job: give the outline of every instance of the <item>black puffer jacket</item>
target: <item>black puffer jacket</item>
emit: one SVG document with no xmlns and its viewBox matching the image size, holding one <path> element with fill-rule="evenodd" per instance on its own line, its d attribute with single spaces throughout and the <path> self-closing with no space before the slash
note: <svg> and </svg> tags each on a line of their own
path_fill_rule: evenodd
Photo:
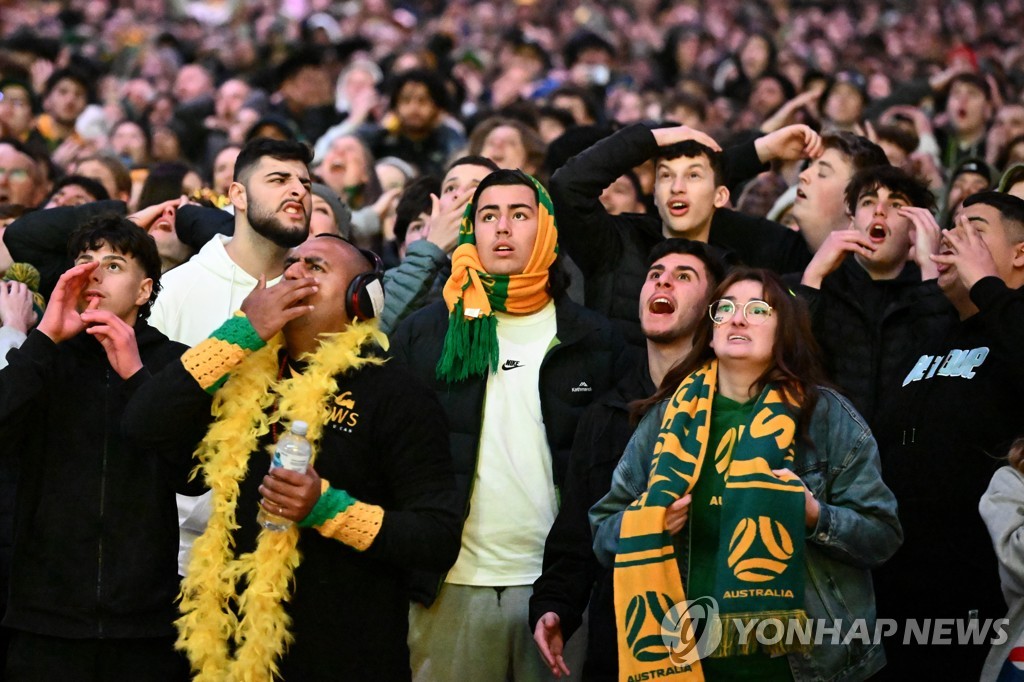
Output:
<svg viewBox="0 0 1024 682">
<path fill-rule="evenodd" d="M 3 623 L 7 627 L 64 638 L 120 638 L 173 635 L 174 601 L 178 588 L 176 565 L 178 534 L 174 484 L 185 479 L 185 466 L 172 464 L 174 452 L 143 448 L 121 436 L 121 420 L 127 401 L 152 373 L 178 359 L 187 347 L 171 341 L 142 321 L 134 327 L 144 368 L 124 382 L 111 367 L 100 343 L 84 333 L 58 345 L 34 330 L 20 349 L 9 352 L 9 366 L 0 372 L 0 428 L 7 443 L 6 454 L 20 459 L 9 606 Z M 187 453 L 176 461 L 188 462 Z"/>
<path fill-rule="evenodd" d="M 956 311 L 933 281 L 922 282 L 917 265 L 909 262 L 896 279 L 874 282 L 852 257 L 848 257 L 837 270 L 824 279 L 820 290 L 800 285 L 796 291 L 808 301 L 811 310 L 814 333 L 824 352 L 825 364 L 831 378 L 847 395 L 869 424 L 874 427 L 882 391 L 892 386 L 923 339 L 942 337 L 957 321 Z"/>
<path fill-rule="evenodd" d="M 600 202 L 601 191 L 621 175 L 655 156 L 659 148 L 650 129 L 640 123 L 623 129 L 570 159 L 552 178 L 550 189 L 559 228 L 559 242 L 585 276 L 585 306 L 608 316 L 632 345 L 643 346 L 644 340 L 639 328 L 638 299 L 647 271 L 647 256 L 652 247 L 664 239 L 659 215 L 631 214 L 609 215 Z M 764 267 L 783 273 L 802 271 L 810 259 L 810 253 L 801 235 L 773 222 L 725 209 L 714 212 L 708 243 L 731 253 L 733 258 L 753 267 Z M 727 179 L 749 178 L 762 170 L 753 143 L 725 150 L 722 161 Z"/>
<path fill-rule="evenodd" d="M 557 344 L 549 350 L 540 369 L 541 377 L 540 393 L 542 414 L 548 443 L 552 454 L 554 483 L 558 491 L 564 481 L 577 424 L 585 408 L 613 384 L 622 349 L 621 339 L 605 318 L 564 299 L 556 302 Z M 481 378 L 450 384 L 440 382 L 435 375 L 435 367 L 440 356 L 448 324 L 448 311 L 442 301 L 420 310 L 405 320 L 391 337 L 393 358 L 409 366 L 416 375 L 434 389 L 447 414 L 451 430 L 450 439 L 457 487 L 461 503 L 467 514 L 472 482 L 475 473 L 487 380 Z M 413 598 L 428 605 L 434 600 L 442 575 L 421 575 L 413 586 Z"/>
<path fill-rule="evenodd" d="M 582 675 L 584 680 L 617 680 L 617 646 L 613 594 L 612 570 L 600 566 L 594 553 L 588 511 L 609 491 L 613 474 L 634 431 L 630 418 L 630 402 L 651 396 L 656 389 L 650 377 L 646 358 L 639 358 L 616 386 L 587 409 L 580 422 L 574 442 L 560 509 L 545 544 L 543 574 L 534 583 L 529 612 L 531 631 L 535 629 L 537 621 L 548 611 L 558 614 L 563 637 L 567 641 L 581 624 L 584 611 L 589 607 L 586 658 Z"/>
</svg>

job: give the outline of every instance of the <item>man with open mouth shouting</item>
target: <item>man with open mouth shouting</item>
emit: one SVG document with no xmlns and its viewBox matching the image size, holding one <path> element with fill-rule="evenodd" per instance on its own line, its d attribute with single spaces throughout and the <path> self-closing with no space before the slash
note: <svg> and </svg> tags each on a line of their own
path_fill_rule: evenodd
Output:
<svg viewBox="0 0 1024 682">
<path fill-rule="evenodd" d="M 938 250 L 939 228 L 930 210 L 934 208 L 934 199 L 927 187 L 904 171 L 892 166 L 880 166 L 857 172 L 846 188 L 847 208 L 852 219 L 851 229 L 833 231 L 825 240 L 804 272 L 798 292 L 810 303 L 815 335 L 823 350 L 827 370 L 870 424 L 874 422 L 882 392 L 895 378 L 920 338 L 939 335 L 955 321 L 955 312 L 936 285 L 937 267 L 928 257 Z M 908 261 L 912 247 L 914 258 Z"/>
<path fill-rule="evenodd" d="M 874 573 L 879 617 L 898 621 L 953 618 L 957 627 L 994 621 L 1006 614 L 1006 604 L 1000 593 L 994 548 L 978 513 L 978 503 L 1009 444 L 1019 435 L 1024 413 L 1021 391 L 1024 379 L 1024 200 L 994 191 L 969 196 L 955 222 L 956 228 L 943 233 L 939 253 L 930 257 L 938 266 L 937 285 L 955 308 L 958 318 L 943 334 L 917 333 L 911 355 L 885 390 L 886 401 L 879 410 L 874 431 L 879 444 L 883 476 L 897 498 L 906 542 L 891 562 Z M 963 641 L 961 646 L 922 646 L 919 640 L 893 639 L 885 643 L 889 662 L 884 679 L 903 680 L 912 676 L 964 680 L 977 675 L 988 649 L 989 639 Z"/>
</svg>

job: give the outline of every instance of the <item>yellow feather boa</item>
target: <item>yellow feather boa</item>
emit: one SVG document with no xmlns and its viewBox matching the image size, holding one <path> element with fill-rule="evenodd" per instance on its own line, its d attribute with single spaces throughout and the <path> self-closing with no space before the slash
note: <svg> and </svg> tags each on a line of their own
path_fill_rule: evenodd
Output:
<svg viewBox="0 0 1024 682">
<path fill-rule="evenodd" d="M 240 481 L 247 476 L 250 457 L 273 422 L 306 420 L 315 458 L 326 415 L 326 402 L 337 390 L 336 374 L 383 362 L 381 358 L 359 356 L 363 345 L 372 341 L 387 348 L 387 340 L 375 322 L 351 324 L 345 332 L 323 336 L 317 350 L 300 358 L 309 362 L 306 371 L 279 382 L 279 352 L 284 342 L 280 334 L 243 361 L 215 396 L 212 409 L 214 421 L 195 454 L 207 485 L 212 489 L 212 509 L 208 527 L 193 547 L 188 574 L 182 585 L 177 647 L 187 653 L 198 682 L 270 681 L 278 673 L 278 661 L 292 639 L 290 621 L 283 604 L 290 598 L 294 569 L 301 563 L 297 545 L 299 530 L 294 526 L 283 533 L 260 529 L 255 551 L 234 557 L 232 532 L 239 527 L 236 516 Z M 239 577 L 247 584 L 243 594 L 235 592 Z M 276 400 L 276 414 L 268 415 Z"/>
</svg>

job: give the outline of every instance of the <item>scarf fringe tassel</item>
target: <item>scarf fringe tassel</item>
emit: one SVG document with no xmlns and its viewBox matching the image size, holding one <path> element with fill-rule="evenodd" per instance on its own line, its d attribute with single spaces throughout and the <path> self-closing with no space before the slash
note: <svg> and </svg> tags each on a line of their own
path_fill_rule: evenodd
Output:
<svg viewBox="0 0 1024 682">
<path fill-rule="evenodd" d="M 762 612 L 755 614 L 719 614 L 713 626 L 721 629 L 721 644 L 710 657 L 717 658 L 750 655 L 761 652 L 773 657 L 787 654 L 810 652 L 813 648 L 813 635 L 811 624 L 805 611 L 801 609 L 786 611 Z M 772 644 L 762 644 L 759 640 L 759 625 L 762 621 L 772 624 L 762 630 L 766 638 L 779 641 Z M 782 632 L 777 631 L 781 626 Z"/>
<path fill-rule="evenodd" d="M 460 298 L 451 312 L 444 342 L 442 354 L 436 368 L 436 375 L 439 380 L 451 383 L 462 381 L 472 376 L 486 376 L 497 369 L 499 353 L 496 331 L 498 319 L 493 314 L 475 318 L 466 318 L 463 309 L 463 302 Z"/>
</svg>

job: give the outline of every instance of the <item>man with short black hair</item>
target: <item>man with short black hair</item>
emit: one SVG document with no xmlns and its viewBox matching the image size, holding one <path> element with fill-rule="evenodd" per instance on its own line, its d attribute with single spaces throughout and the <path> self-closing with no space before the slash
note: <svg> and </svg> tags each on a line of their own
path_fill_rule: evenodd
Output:
<svg viewBox="0 0 1024 682">
<path fill-rule="evenodd" d="M 992 114 L 992 93 L 988 81 L 980 74 L 968 72 L 958 74 L 951 79 L 947 88 L 945 112 L 948 119 L 948 125 L 935 131 L 941 152 L 941 162 L 946 169 L 951 169 L 964 159 L 971 157 L 984 158 L 986 153 L 986 137 L 988 122 Z"/>
<path fill-rule="evenodd" d="M 173 488 L 187 476 L 188 450 L 174 452 L 142 445 L 122 434 L 121 419 L 129 399 L 155 372 L 178 358 L 186 347 L 170 341 L 145 321 L 159 288 L 160 260 L 151 237 L 124 217 L 105 216 L 88 223 L 72 237 L 68 248 L 76 264 L 61 277 L 39 324 L 22 346 L 8 354 L 9 365 L 0 372 L 0 423 L 9 454 L 20 459 L 9 604 L 3 625 L 14 630 L 5 680 L 185 680 L 184 662 L 173 650 L 174 601 L 179 588 L 174 561 L 178 538 Z"/>
<path fill-rule="evenodd" d="M 906 540 L 898 553 L 874 574 L 879 618 L 891 618 L 904 625 L 910 619 L 950 619 L 954 634 L 1004 617 L 1007 608 L 1000 591 L 993 546 L 978 513 L 978 502 L 999 463 L 1024 421 L 1024 200 L 994 191 L 968 197 L 953 229 L 942 234 L 941 253 L 931 257 L 939 269 L 937 283 L 958 314 L 959 320 L 944 336 L 920 336 L 918 346 L 888 389 L 876 434 L 885 481 L 899 500 L 899 515 Z M 957 641 L 957 646 L 913 646 L 909 638 L 887 637 L 885 644 L 892 679 L 972 679 L 981 669 L 992 635 Z"/>
<path fill-rule="evenodd" d="M 240 307 L 243 300 L 261 281 L 272 286 L 283 276 L 286 252 L 307 239 L 312 208 L 311 185 L 308 166 L 313 154 L 308 146 L 297 142 L 257 138 L 245 145 L 236 160 L 234 178 L 228 192 L 235 211 L 233 236 L 216 235 L 188 262 L 169 271 L 164 279 L 164 292 L 154 309 L 152 324 L 173 339 L 191 346 L 203 340 Z M 179 496 L 179 511 L 182 528 L 182 543 L 178 566 L 184 576 L 191 542 L 204 528 L 208 509 L 205 503 Z"/>
<path fill-rule="evenodd" d="M 616 386 L 592 404 L 580 418 L 565 479 L 560 509 L 545 543 L 543 573 L 534 584 L 530 604 L 530 622 L 540 654 L 555 676 L 572 674 L 564 647 L 582 622 L 583 612 L 589 608 L 586 660 L 581 673 L 586 680 L 617 680 L 617 650 L 611 572 L 601 568 L 593 552 L 588 512 L 610 489 L 612 476 L 635 426 L 631 421 L 631 403 L 654 394 L 668 370 L 690 351 L 697 322 L 706 313 L 711 295 L 725 275 L 725 268 L 709 244 L 671 237 L 654 246 L 649 256 L 649 270 L 639 298 L 640 325 L 646 340 L 645 355 L 626 372 Z"/>
<path fill-rule="evenodd" d="M 92 86 L 88 77 L 78 69 L 70 67 L 54 71 L 47 80 L 43 92 L 42 104 L 44 112 L 37 118 L 36 123 L 28 139 L 28 143 L 40 143 L 52 153 L 66 140 L 70 139 L 79 144 L 84 142 L 75 130 L 75 123 L 92 98 Z"/>
<path fill-rule="evenodd" d="M 64 206 L 78 206 L 92 202 L 109 200 L 109 195 L 103 185 L 94 179 L 79 175 L 68 175 L 57 181 L 52 192 L 42 208 L 50 208 Z"/>
<path fill-rule="evenodd" d="M 307 238 L 311 211 L 311 182 L 307 166 L 312 156 L 309 147 L 300 143 L 258 138 L 244 146 L 236 161 L 233 181 L 229 189 L 229 197 L 235 210 L 233 237 L 219 235 L 206 244 L 193 259 L 169 272 L 164 282 L 164 294 L 154 309 L 153 324 L 173 339 L 191 345 L 205 339 L 227 315 L 233 313 L 262 276 L 271 285 L 282 275 L 285 254 Z"/>
<path fill-rule="evenodd" d="M 320 53 L 316 49 L 302 48 L 285 59 L 276 69 L 277 91 L 271 98 L 270 112 L 287 118 L 293 125 L 300 141 L 312 144 L 341 118 L 333 106 L 333 92 L 329 75 Z"/>
</svg>

